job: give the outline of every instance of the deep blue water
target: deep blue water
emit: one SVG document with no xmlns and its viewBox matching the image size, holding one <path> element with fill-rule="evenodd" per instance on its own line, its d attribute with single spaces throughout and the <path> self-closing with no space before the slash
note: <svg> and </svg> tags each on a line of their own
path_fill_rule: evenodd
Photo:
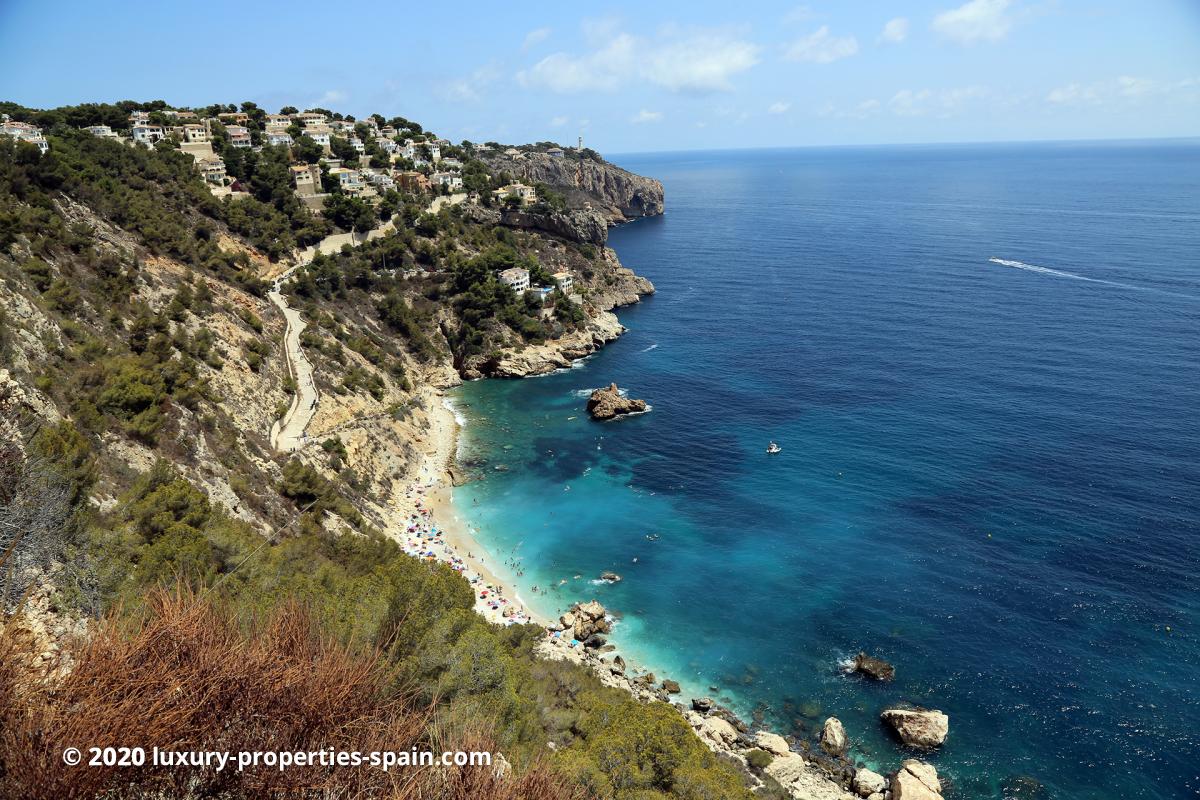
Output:
<svg viewBox="0 0 1200 800">
<path fill-rule="evenodd" d="M 1051 798 L 1185 798 L 1200 789 L 1200 142 L 785 150 L 641 155 L 616 159 L 621 165 L 665 182 L 668 214 L 614 230 L 610 242 L 626 265 L 654 280 L 659 295 L 620 314 L 630 333 L 578 368 L 536 380 L 470 383 L 454 395 L 468 419 L 463 455 L 487 460 L 486 478 L 456 491 L 456 505 L 473 520 L 493 559 L 522 559 L 521 596 L 548 613 L 593 596 L 623 615 L 613 638 L 628 658 L 683 680 L 687 696 L 715 694 L 747 713 L 762 703 L 773 726 L 810 735 L 828 713 L 842 718 L 862 760 L 891 771 L 905 755 L 879 726 L 878 711 L 897 700 L 943 709 L 952 719 L 949 743 L 931 758 L 961 798 L 1003 798 L 1014 776 L 1032 776 Z M 614 381 L 653 404 L 652 413 L 603 425 L 585 418 L 583 391 Z M 862 647 L 897 664 L 895 684 L 871 685 L 840 675 L 836 663 Z M 588 583 L 605 568 L 625 575 L 615 587 Z M 1053 270 L 1058 274 L 990 263 L 989 256 Z M 770 438 L 785 448 L 777 457 L 763 453 Z"/>
</svg>

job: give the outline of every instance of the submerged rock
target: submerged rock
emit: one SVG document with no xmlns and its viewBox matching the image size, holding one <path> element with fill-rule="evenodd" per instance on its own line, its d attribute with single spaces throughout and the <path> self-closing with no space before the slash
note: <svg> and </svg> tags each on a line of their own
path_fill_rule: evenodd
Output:
<svg viewBox="0 0 1200 800">
<path fill-rule="evenodd" d="M 848 748 L 848 742 L 843 724 L 835 717 L 830 717 L 826 719 L 820 735 L 820 743 L 823 750 L 831 756 L 843 756 Z"/>
<path fill-rule="evenodd" d="M 633 399 L 622 396 L 618 387 L 614 382 L 606 388 L 594 390 L 587 403 L 587 410 L 595 420 L 606 420 L 621 415 L 646 411 L 647 405 L 644 400 Z"/>
<path fill-rule="evenodd" d="M 868 655 L 864 652 L 859 652 L 855 657 L 850 671 L 859 673 L 875 680 L 884 681 L 890 681 L 894 678 L 895 670 L 893 665 L 881 659 Z"/>
<path fill-rule="evenodd" d="M 1035 778 L 1028 776 L 1012 776 L 1001 782 L 1001 790 L 1002 800 L 1046 800 L 1049 796 L 1043 784 Z"/>
<path fill-rule="evenodd" d="M 943 744 L 948 734 L 948 716 L 939 710 L 911 709 L 888 709 L 881 713 L 881 719 L 892 728 L 904 744 L 921 749 L 932 749 Z"/>
</svg>

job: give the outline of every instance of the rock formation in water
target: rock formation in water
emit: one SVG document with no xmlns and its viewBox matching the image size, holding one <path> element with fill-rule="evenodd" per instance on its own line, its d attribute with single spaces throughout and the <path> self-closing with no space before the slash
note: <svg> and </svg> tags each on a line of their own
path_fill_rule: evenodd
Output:
<svg viewBox="0 0 1200 800">
<path fill-rule="evenodd" d="M 943 744 L 948 734 L 948 716 L 939 710 L 911 709 L 898 708 L 885 710 L 881 715 L 881 719 L 894 731 L 904 744 L 921 749 L 933 749 Z"/>
<path fill-rule="evenodd" d="M 604 645 L 603 637 L 599 635 L 609 633 L 611 628 L 606 618 L 606 611 L 603 605 L 594 600 L 587 603 L 578 603 L 560 617 L 559 624 L 559 630 L 571 631 L 575 639 L 586 643 L 590 641 L 595 643 L 594 648 Z"/>
<path fill-rule="evenodd" d="M 822 749 L 831 756 L 840 756 L 845 754 L 848 748 L 848 741 L 843 724 L 835 717 L 828 717 L 824 723 L 819 739 Z"/>
<path fill-rule="evenodd" d="M 867 768 L 858 768 L 855 773 L 852 783 L 853 790 L 861 797 L 866 798 L 876 794 L 882 794 L 887 786 L 887 778 Z"/>
<path fill-rule="evenodd" d="M 855 657 L 850 671 L 859 673 L 876 680 L 883 681 L 890 681 L 894 678 L 895 670 L 893 665 L 881 659 L 867 655 L 865 652 L 859 652 Z"/>
<path fill-rule="evenodd" d="M 936 770 L 933 766 L 917 760 L 910 759 L 903 762 L 901 767 L 891 779 L 891 800 L 942 800 L 941 785 Z"/>
<path fill-rule="evenodd" d="M 599 389 L 592 392 L 587 404 L 587 410 L 595 420 L 608 420 L 620 415 L 643 412 L 647 409 L 647 404 L 643 400 L 624 397 L 615 383 L 611 383 L 607 388 Z"/>
</svg>

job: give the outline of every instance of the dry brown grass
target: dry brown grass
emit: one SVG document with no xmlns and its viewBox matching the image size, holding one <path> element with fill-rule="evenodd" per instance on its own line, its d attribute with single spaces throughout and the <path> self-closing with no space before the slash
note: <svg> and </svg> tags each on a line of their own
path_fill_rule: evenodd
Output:
<svg viewBox="0 0 1200 800">
<path fill-rule="evenodd" d="M 287 603 L 269 618 L 238 625 L 225 608 L 189 594 L 156 591 L 148 599 L 146 612 L 132 624 L 111 616 L 78 648 L 74 670 L 57 682 L 48 681 L 44 667 L 32 667 L 28 646 L 8 621 L 0 622 L 0 797 L 30 800 L 72 800 L 76 798 L 397 798 L 405 800 L 565 800 L 574 796 L 553 774 L 538 766 L 518 776 L 500 777 L 493 768 L 379 770 L 371 767 L 312 767 L 232 769 L 66 766 L 61 757 L 65 747 L 87 748 L 133 746 L 171 750 L 276 751 L 392 751 L 456 749 L 494 751 L 486 732 L 432 737 L 433 710 L 394 688 L 386 661 L 377 653 L 358 653 L 321 635 L 306 610 Z"/>
</svg>

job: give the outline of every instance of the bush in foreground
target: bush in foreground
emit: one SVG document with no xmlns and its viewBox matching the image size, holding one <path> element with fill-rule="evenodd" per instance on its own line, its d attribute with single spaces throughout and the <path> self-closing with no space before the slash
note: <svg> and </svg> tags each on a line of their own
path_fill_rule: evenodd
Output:
<svg viewBox="0 0 1200 800">
<path fill-rule="evenodd" d="M 98 747 L 140 746 L 146 749 L 252 751 L 441 751 L 458 750 L 495 752 L 494 744 L 483 731 L 449 731 L 433 723 L 433 708 L 398 686 L 387 661 L 375 653 L 359 653 L 322 635 L 302 606 L 288 602 L 267 618 L 239 622 L 223 607 L 191 592 L 154 591 L 143 613 L 133 620 L 109 617 L 73 652 L 74 668 L 64 677 L 54 678 L 37 662 L 34 641 L 12 616 L 0 628 L 0 797 L 52 800 L 79 798 L 314 797 L 479 800 L 556 800 L 576 797 L 555 775 L 536 765 L 521 775 L 505 777 L 493 767 L 380 769 L 371 767 L 309 767 L 236 769 L 66 766 L 61 755 L 64 747 Z"/>
</svg>

